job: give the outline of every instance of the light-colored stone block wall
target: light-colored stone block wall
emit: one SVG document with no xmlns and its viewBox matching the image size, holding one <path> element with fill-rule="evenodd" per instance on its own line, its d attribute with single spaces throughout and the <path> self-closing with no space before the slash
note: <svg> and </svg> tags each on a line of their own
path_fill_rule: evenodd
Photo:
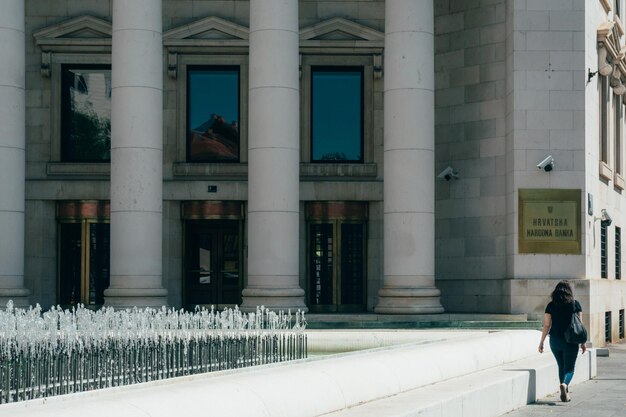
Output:
<svg viewBox="0 0 626 417">
<path fill-rule="evenodd" d="M 464 312 L 505 312 L 508 306 L 503 296 L 502 280 L 506 273 L 505 137 L 506 115 L 506 1 L 471 1 L 435 0 L 436 146 L 436 175 L 449 165 L 459 172 L 459 179 L 450 181 L 436 180 L 436 284 L 442 291 L 442 303 L 447 311 Z"/>
<path fill-rule="evenodd" d="M 582 233 L 583 249 L 581 255 L 553 255 L 519 254 L 518 245 L 518 189 L 526 188 L 581 189 L 582 211 L 586 209 L 584 199 L 585 146 L 584 113 L 585 108 L 584 17 L 584 1 L 556 2 L 540 2 L 512 1 L 508 3 L 507 72 L 508 82 L 507 91 L 507 274 L 510 278 L 561 279 L 583 278 L 585 274 L 584 262 L 585 244 L 588 234 L 583 227 Z M 548 173 L 535 166 L 550 154 L 556 159 L 554 169 Z"/>
<path fill-rule="evenodd" d="M 601 180 L 599 174 L 599 77 L 587 78 L 587 70 L 595 71 L 598 67 L 597 28 L 600 23 L 610 19 L 600 1 L 575 0 L 564 2 L 513 1 L 508 3 L 507 76 L 507 163 L 508 249 L 507 273 L 510 278 L 511 313 L 528 313 L 530 318 L 541 319 L 551 291 L 560 279 L 572 279 L 576 298 L 583 304 L 583 318 L 589 329 L 592 343 L 599 346 L 604 344 L 604 318 L 607 311 L 612 311 L 613 340 L 616 341 L 619 311 L 625 304 L 623 282 L 614 280 L 614 226 L 621 226 L 623 215 L 620 209 L 624 196 L 615 190 L 612 183 Z M 544 255 L 518 254 L 517 240 L 518 192 L 519 188 L 560 188 L 581 190 L 582 255 Z M 600 222 L 596 219 L 604 207 L 610 212 L 614 220 L 608 232 L 608 279 L 600 279 Z M 549 154 L 555 157 L 555 169 L 548 174 L 536 169 L 535 164 Z M 587 194 L 593 195 L 593 215 L 587 213 Z"/>
</svg>

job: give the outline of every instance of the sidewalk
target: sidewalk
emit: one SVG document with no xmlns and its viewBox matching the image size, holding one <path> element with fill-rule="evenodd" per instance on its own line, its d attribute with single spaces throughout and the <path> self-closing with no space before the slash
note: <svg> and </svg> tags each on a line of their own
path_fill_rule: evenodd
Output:
<svg viewBox="0 0 626 417">
<path fill-rule="evenodd" d="M 555 388 L 555 393 L 532 404 L 503 415 L 509 417 L 540 417 L 551 416 L 574 417 L 626 417 L 626 342 L 609 345 L 610 357 L 597 357 L 598 375 L 595 379 L 573 386 L 570 391 L 572 400 L 568 403 L 561 402 Z"/>
</svg>

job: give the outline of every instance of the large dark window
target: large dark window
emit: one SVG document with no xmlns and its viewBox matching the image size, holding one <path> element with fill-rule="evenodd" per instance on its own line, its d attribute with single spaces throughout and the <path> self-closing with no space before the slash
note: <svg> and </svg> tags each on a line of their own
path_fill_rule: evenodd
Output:
<svg viewBox="0 0 626 417">
<path fill-rule="evenodd" d="M 61 159 L 65 162 L 110 162 L 111 134 L 111 73 L 110 66 L 95 65 L 83 66 L 75 66 L 63 65 L 62 70 L 62 107 L 61 130 L 62 134 L 61 147 Z"/>
<path fill-rule="evenodd" d="M 359 67 L 312 67 L 311 86 L 311 161 L 316 162 L 363 162 L 363 69 Z"/>
<path fill-rule="evenodd" d="M 239 80 L 240 74 L 239 67 L 233 66 L 217 66 L 213 67 L 188 67 L 187 96 L 187 162 L 238 162 L 240 155 L 240 127 L 239 112 L 240 102 Z"/>
</svg>

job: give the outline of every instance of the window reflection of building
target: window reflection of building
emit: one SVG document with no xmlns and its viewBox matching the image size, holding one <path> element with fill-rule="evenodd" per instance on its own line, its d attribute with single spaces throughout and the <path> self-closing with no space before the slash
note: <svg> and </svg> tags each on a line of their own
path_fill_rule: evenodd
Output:
<svg viewBox="0 0 626 417">
<path fill-rule="evenodd" d="M 89 65 L 80 67 L 65 65 L 62 69 L 62 121 L 61 130 L 62 134 L 61 157 L 64 162 L 105 162 L 110 160 L 111 134 L 111 75 L 110 66 Z"/>
<path fill-rule="evenodd" d="M 74 305 L 80 303 L 87 305 L 102 305 L 104 301 L 104 291 L 109 285 L 110 227 L 109 229 L 110 206 L 109 201 L 64 201 L 57 204 L 57 217 L 59 224 L 59 265 L 58 302 L 62 305 Z"/>
<path fill-rule="evenodd" d="M 363 162 L 363 69 L 358 67 L 313 67 L 311 78 L 311 134 L 312 138 L 311 151 L 313 161 L 334 162 Z"/>
<path fill-rule="evenodd" d="M 188 71 L 187 147 L 187 161 L 192 162 L 239 162 L 239 67 L 216 67 L 202 68 L 190 67 Z"/>
</svg>

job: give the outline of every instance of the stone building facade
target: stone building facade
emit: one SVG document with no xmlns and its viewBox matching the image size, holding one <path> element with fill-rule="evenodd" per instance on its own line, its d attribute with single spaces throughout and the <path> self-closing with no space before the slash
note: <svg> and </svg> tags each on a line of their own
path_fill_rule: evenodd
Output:
<svg viewBox="0 0 626 417">
<path fill-rule="evenodd" d="M 626 285 L 622 282 L 621 233 L 625 217 L 622 82 L 625 78 L 623 0 L 600 0 L 346 0 L 5 0 L 0 24 L 0 298 L 22 304 L 61 305 L 170 306 L 191 308 L 202 305 L 307 309 L 312 312 L 374 312 L 382 314 L 489 313 L 528 313 L 530 318 L 541 318 L 550 292 L 559 279 L 571 279 L 596 344 L 623 338 Z"/>
</svg>

